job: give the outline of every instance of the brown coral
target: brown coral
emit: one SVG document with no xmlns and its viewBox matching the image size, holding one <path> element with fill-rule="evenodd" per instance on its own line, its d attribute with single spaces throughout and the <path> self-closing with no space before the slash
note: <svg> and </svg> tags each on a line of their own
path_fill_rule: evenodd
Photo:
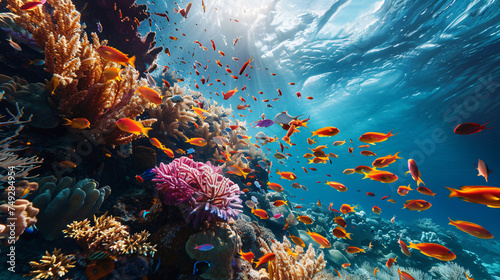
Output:
<svg viewBox="0 0 500 280">
<path fill-rule="evenodd" d="M 115 124 L 116 120 L 127 117 L 134 119 L 151 106 L 150 102 L 140 95 L 133 95 L 137 88 L 146 84 L 145 80 L 138 80 L 139 72 L 131 67 L 126 67 L 121 74 L 121 81 L 111 80 L 107 81 L 103 73 L 106 68 L 119 65 L 102 59 L 96 50 L 102 45 L 95 33 L 92 34 L 92 44 L 80 25 L 80 14 L 70 0 L 48 0 L 47 4 L 54 9 L 50 14 L 46 8 L 41 8 L 25 11 L 20 8 L 24 3 L 20 0 L 9 0 L 9 9 L 18 15 L 16 22 L 32 34 L 34 39 L 45 51 L 46 70 L 54 75 L 54 79 L 58 79 L 59 85 L 54 89 L 53 101 L 58 107 L 60 114 L 64 117 L 70 118 L 80 117 L 87 118 L 91 124 L 91 129 L 85 133 L 88 138 L 98 143 L 104 143 L 112 145 L 119 145 L 127 143 L 137 138 L 118 129 Z"/>
<path fill-rule="evenodd" d="M 75 261 L 73 261 L 73 255 L 63 255 L 60 249 L 54 249 L 52 256 L 47 250 L 46 253 L 39 262 L 32 261 L 29 263 L 33 270 L 29 273 L 23 276 L 36 276 L 31 279 L 46 279 L 50 277 L 55 280 L 65 275 L 68 271 L 68 269 L 75 267 Z"/>
<path fill-rule="evenodd" d="M 13 244 L 11 240 L 17 241 L 24 230 L 37 222 L 36 216 L 40 210 L 32 206 L 32 203 L 27 200 L 23 199 L 16 199 L 12 204 L 8 203 L 0 205 L 0 212 L 8 215 L 8 218 L 6 224 L 0 224 L 0 240 L 5 247 L 9 244 Z"/>
<path fill-rule="evenodd" d="M 77 240 L 84 248 L 92 251 L 97 250 L 101 250 L 108 251 L 116 255 L 133 254 L 149 255 L 153 256 L 156 251 L 156 245 L 152 246 L 149 242 L 145 242 L 149 236 L 149 232 L 145 231 L 131 235 L 130 234 L 127 226 L 122 225 L 115 217 L 104 215 L 98 218 L 94 217 L 95 226 L 91 226 L 89 221 L 86 219 L 80 222 L 74 222 L 69 225 L 67 229 L 63 231 L 66 235 L 66 236 Z"/>
</svg>

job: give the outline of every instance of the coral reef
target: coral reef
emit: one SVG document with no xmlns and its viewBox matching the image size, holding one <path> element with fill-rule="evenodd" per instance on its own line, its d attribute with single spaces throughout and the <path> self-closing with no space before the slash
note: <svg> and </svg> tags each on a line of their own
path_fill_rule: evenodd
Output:
<svg viewBox="0 0 500 280">
<path fill-rule="evenodd" d="M 17 114 L 15 115 L 7 109 L 8 114 L 11 116 L 11 119 L 0 122 L 0 128 L 15 125 L 21 125 L 10 135 L 4 136 L 2 140 L 0 140 L 0 181 L 7 181 L 9 171 L 14 178 L 27 178 L 29 172 L 41 164 L 43 160 L 39 160 L 38 157 L 34 156 L 27 158 L 21 158 L 15 153 L 24 149 L 24 147 L 12 147 L 15 137 L 17 137 L 24 126 L 22 124 L 29 122 L 31 120 L 31 116 L 26 120 L 20 120 L 23 116 L 23 110 L 19 108 L 19 104 L 16 103 Z M 4 92 L 0 92 L 0 100 L 3 99 Z"/>
<path fill-rule="evenodd" d="M 221 223 L 214 228 L 191 235 L 185 246 L 187 254 L 193 259 L 200 261 L 212 261 L 214 265 L 210 270 L 200 275 L 202 278 L 207 279 L 216 280 L 231 279 L 232 271 L 231 263 L 236 251 L 236 247 L 238 235 L 235 233 L 227 223 Z M 208 251 L 202 251 L 194 249 L 196 246 L 203 244 L 211 244 L 215 247 Z"/>
<path fill-rule="evenodd" d="M 39 262 L 32 261 L 29 263 L 33 270 L 25 276 L 36 276 L 31 279 L 45 279 L 49 278 L 56 280 L 65 275 L 68 271 L 68 269 L 75 267 L 76 261 L 73 260 L 74 256 L 72 255 L 66 255 L 62 254 L 60 249 L 55 249 L 51 255 L 48 250 Z"/>
<path fill-rule="evenodd" d="M 195 225 L 202 220 L 209 221 L 215 217 L 226 220 L 230 217 L 236 217 L 241 211 L 242 205 L 239 197 L 240 191 L 239 186 L 235 184 L 220 173 L 220 169 L 208 163 L 196 162 L 186 157 L 182 157 L 176 159 L 167 165 L 160 163 L 160 166 L 152 170 L 157 176 L 152 180 L 158 184 L 156 188 L 163 203 L 167 204 L 180 205 L 182 204 L 188 206 L 190 212 L 187 218 L 188 222 L 193 221 Z"/>
<path fill-rule="evenodd" d="M 62 230 L 70 223 L 74 221 L 81 221 L 95 214 L 112 190 L 107 186 L 97 189 L 98 183 L 90 179 L 86 179 L 78 181 L 69 177 L 63 177 L 56 185 L 57 179 L 53 176 L 41 178 L 38 182 L 39 186 L 39 190 L 33 194 L 33 205 L 40 209 L 39 220 L 37 224 L 41 234 L 48 240 L 53 240 L 62 235 Z"/>
<path fill-rule="evenodd" d="M 5 100 L 11 104 L 19 103 L 20 105 L 26 113 L 33 116 L 29 124 L 31 126 L 44 129 L 53 128 L 59 125 L 60 119 L 54 113 L 48 101 L 48 97 L 50 96 L 50 91 L 45 83 L 28 83 L 27 81 L 16 76 L 12 77 L 0 75 L 0 92 L 5 90 Z"/>
<path fill-rule="evenodd" d="M 70 237 L 80 242 L 78 243 L 90 252 L 102 250 L 110 252 L 115 255 L 137 254 L 154 256 L 156 245 L 152 245 L 146 241 L 149 236 L 149 232 L 145 231 L 131 235 L 130 234 L 127 226 L 123 225 L 112 216 L 107 216 L 105 214 L 98 218 L 94 217 L 94 225 L 90 226 L 90 222 L 86 218 L 84 221 L 71 223 L 64 231 L 66 237 Z"/>
<path fill-rule="evenodd" d="M 1 218 L 0 219 L 0 237 L 1 245 L 6 246 L 13 243 L 10 240 L 17 241 L 24 230 L 37 222 L 36 216 L 39 212 L 39 209 L 35 208 L 32 203 L 27 200 L 23 199 L 18 199 L 14 201 L 9 200 L 9 203 L 1 204 L 0 207 Z"/>
<path fill-rule="evenodd" d="M 9 0 L 9 9 L 18 15 L 15 22 L 31 33 L 34 39 L 45 51 L 45 64 L 48 72 L 54 74 L 52 86 L 53 93 L 52 102 L 57 104 L 60 115 L 70 119 L 80 117 L 90 121 L 92 127 L 84 134 L 90 139 L 97 143 L 105 143 L 111 145 L 118 145 L 127 143 L 139 137 L 119 130 L 115 124 L 116 120 L 127 117 L 134 119 L 151 106 L 150 102 L 141 95 L 133 95 L 138 86 L 147 85 L 145 80 L 138 80 L 139 72 L 130 66 L 122 69 L 120 81 L 112 80 L 107 81 L 103 73 L 106 68 L 119 65 L 105 60 L 95 51 L 102 45 L 97 35 L 93 33 L 93 43 L 90 42 L 80 23 L 80 14 L 70 0 L 57 1 L 53 0 L 46 1 L 53 9 L 53 13 L 43 9 L 35 9 L 27 11 L 21 9 L 22 1 L 18 0 Z M 145 125 L 151 125 L 155 120 L 150 119 L 146 121 L 140 121 Z"/>
<path fill-rule="evenodd" d="M 324 269 L 326 265 L 323 252 L 316 258 L 316 253 L 311 243 L 305 253 L 301 246 L 294 246 L 294 249 L 288 239 L 284 237 L 282 242 L 275 242 L 269 247 L 262 239 L 261 242 L 262 246 L 261 251 L 266 254 L 271 253 L 277 254 L 275 258 L 271 263 L 273 272 L 273 279 L 280 280 L 319 279 L 324 279 L 320 276 L 316 277 L 318 273 Z"/>
</svg>

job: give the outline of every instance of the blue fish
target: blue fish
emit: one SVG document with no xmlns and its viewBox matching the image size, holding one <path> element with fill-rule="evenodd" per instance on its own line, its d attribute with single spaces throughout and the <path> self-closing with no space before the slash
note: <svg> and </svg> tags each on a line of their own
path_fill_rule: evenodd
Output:
<svg viewBox="0 0 500 280">
<path fill-rule="evenodd" d="M 225 131 L 229 133 L 233 130 L 230 128 L 225 128 Z"/>
<path fill-rule="evenodd" d="M 258 189 L 261 189 L 261 186 L 259 182 L 257 181 L 255 181 L 254 184 Z"/>
<path fill-rule="evenodd" d="M 191 154 L 195 152 L 196 151 L 192 148 L 189 148 L 187 151 L 188 154 Z"/>
<path fill-rule="evenodd" d="M 30 240 L 35 238 L 36 237 L 37 237 L 39 231 L 35 224 L 25 229 L 21 236 L 23 238 L 27 240 Z"/>
<path fill-rule="evenodd" d="M 161 260 L 162 259 L 158 258 L 154 260 L 153 260 L 150 266 L 150 273 L 154 274 L 155 273 L 157 272 L 161 264 Z"/>
<path fill-rule="evenodd" d="M 199 245 L 199 246 L 195 244 L 197 246 L 193 249 L 196 249 L 202 251 L 208 251 L 214 248 L 215 247 L 211 244 L 207 244 Z"/>
<path fill-rule="evenodd" d="M 274 121 L 269 119 L 264 119 L 266 120 L 262 120 L 256 123 L 255 127 L 268 127 L 274 124 Z"/>
<path fill-rule="evenodd" d="M 214 266 L 213 263 L 213 257 L 212 259 L 209 263 L 209 261 L 199 261 L 194 264 L 193 271 L 193 275 L 200 275 L 208 271 Z"/>
<path fill-rule="evenodd" d="M 99 33 L 102 33 L 103 29 L 103 28 L 100 22 L 98 20 L 97 24 L 97 28 Z"/>
<path fill-rule="evenodd" d="M 176 95 L 171 98 L 169 99 L 174 103 L 180 103 L 184 101 L 182 96 L 178 95 Z"/>
<path fill-rule="evenodd" d="M 144 172 L 140 175 L 137 177 L 141 177 L 139 178 L 143 180 L 142 181 L 150 180 L 154 178 L 155 178 L 156 174 L 152 172 L 153 168 L 152 168 L 150 169 L 149 169 Z"/>
</svg>

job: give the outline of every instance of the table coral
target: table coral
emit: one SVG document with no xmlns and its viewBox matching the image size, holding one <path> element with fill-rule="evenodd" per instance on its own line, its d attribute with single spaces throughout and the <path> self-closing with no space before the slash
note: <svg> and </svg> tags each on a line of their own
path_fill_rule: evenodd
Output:
<svg viewBox="0 0 500 280">
<path fill-rule="evenodd" d="M 167 204 L 178 205 L 183 204 L 189 206 L 192 210 L 187 218 L 188 222 L 192 221 L 196 224 L 201 221 L 206 220 L 208 221 L 215 217 L 226 220 L 230 217 L 236 217 L 243 207 L 241 199 L 239 197 L 240 191 L 239 186 L 221 174 L 220 168 L 214 166 L 209 163 L 196 162 L 186 157 L 182 157 L 176 159 L 167 165 L 160 163 L 160 165 L 152 170 L 156 174 L 156 178 L 152 180 L 158 184 L 156 188 L 163 203 Z"/>
<path fill-rule="evenodd" d="M 119 65 L 103 59 L 96 50 L 102 45 L 96 33 L 92 33 L 92 44 L 80 24 L 80 14 L 70 0 L 48 0 L 44 7 L 25 11 L 20 8 L 24 3 L 20 0 L 8 0 L 8 7 L 13 13 L 17 14 L 16 23 L 31 33 L 36 42 L 44 49 L 46 70 L 54 75 L 53 79 L 58 79 L 59 85 L 53 90 L 52 102 L 57 105 L 60 115 L 70 119 L 78 117 L 88 118 L 92 127 L 85 133 L 88 138 L 98 143 L 104 143 L 115 146 L 127 143 L 139 137 L 119 130 L 115 124 L 116 120 L 127 117 L 134 119 L 151 106 L 150 102 L 141 95 L 134 94 L 138 86 L 147 85 L 145 79 L 139 80 L 139 72 L 131 67 L 124 68 L 121 73 L 121 80 L 107 80 L 103 73 L 106 68 Z M 141 121 L 144 125 L 151 125 L 155 120 Z M 51 12 L 46 8 L 49 4 L 52 8 Z"/>
</svg>

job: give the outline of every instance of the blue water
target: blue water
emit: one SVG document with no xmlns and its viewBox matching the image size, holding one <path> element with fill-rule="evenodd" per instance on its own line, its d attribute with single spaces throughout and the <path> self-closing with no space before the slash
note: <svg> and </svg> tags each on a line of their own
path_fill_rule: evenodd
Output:
<svg viewBox="0 0 500 280">
<path fill-rule="evenodd" d="M 153 15 L 155 22 L 152 28 L 143 23 L 141 32 L 157 31 L 160 43 L 170 48 L 172 56 L 163 55 L 159 60 L 159 66 L 170 65 L 177 75 L 187 80 L 181 84 L 194 90 L 195 79 L 203 93 L 224 106 L 232 106 L 236 119 L 248 123 L 259 120 L 263 113 L 272 120 L 277 113 L 288 110 L 291 115 L 310 116 L 309 129 L 302 128 L 291 139 L 297 145 L 285 151 L 293 155 L 283 166 L 272 157 L 279 144 L 267 144 L 271 151 L 265 150 L 268 158 L 273 160 L 273 181 L 281 184 L 295 196 L 293 202 L 316 203 L 319 197 L 324 205 L 333 202 L 336 210 L 344 203 L 359 206 L 370 214 L 374 204 L 382 208 L 382 217 L 408 221 L 428 217 L 445 226 L 449 218 L 470 221 L 485 226 L 494 236 L 500 236 L 500 226 L 497 221 L 498 210 L 448 197 L 449 192 L 443 186 L 482 185 L 499 186 L 500 88 L 500 1 L 307 1 L 219 0 L 206 2 L 206 13 L 197 0 L 186 20 L 177 14 L 170 14 L 171 22 Z M 341 171 L 361 165 L 370 165 L 375 158 L 359 155 L 359 136 L 368 131 L 388 133 L 390 129 L 398 135 L 369 149 L 379 156 L 399 153 L 404 158 L 384 169 L 399 175 L 399 180 L 391 185 L 362 179 L 360 174 L 346 175 Z M 302 156 L 311 146 L 305 143 L 312 131 L 325 126 L 335 126 L 341 130 L 337 137 L 317 138 L 319 144 L 329 145 L 327 151 L 340 155 L 333 163 L 309 165 Z M 398 186 L 411 184 L 416 189 L 416 184 L 406 172 L 408 158 L 415 158 L 427 187 L 437 193 L 433 198 L 412 191 L 406 198 L 395 193 Z M 462 122 L 487 123 L 497 128 L 466 136 L 454 134 L 453 129 Z M 401 210 L 403 201 L 416 198 L 425 199 L 434 204 L 429 210 L 417 213 Z M 250 56 L 254 61 L 246 71 L 251 77 L 235 80 L 214 63 L 216 59 L 229 66 L 235 74 Z M 294 171 L 298 176 L 297 182 L 308 187 L 310 191 L 292 189 L 288 181 L 278 180 L 274 168 L 284 171 Z M 209 75 L 213 86 L 202 85 L 192 66 L 195 60 L 209 65 L 207 71 L 200 70 L 201 75 Z M 286 131 L 275 125 L 267 128 L 249 129 L 250 136 L 262 131 L 268 135 L 282 137 Z M 487 184 L 474 167 L 479 158 L 485 161 L 492 171 Z M 248 88 L 226 101 L 214 93 L 245 86 Z M 155 12 L 171 11 L 175 6 L 171 0 L 148 6 Z M 326 179 L 342 183 L 350 190 L 341 194 L 323 183 Z M 235 110 L 240 101 L 238 95 L 245 98 L 253 113 Z M 278 98 L 277 87 L 284 95 L 276 102 L 262 103 L 262 99 Z M 210 39 L 214 40 L 217 49 L 226 52 L 223 58 L 210 47 Z M 396 200 L 396 205 L 379 199 L 387 194 Z M 348 153 L 349 139 L 354 141 L 354 157 Z M 332 148 L 332 142 L 346 139 L 346 145 Z M 302 166 L 318 168 L 305 175 Z M 199 40 L 208 50 L 201 50 L 193 40 Z M 225 87 L 216 82 L 217 77 L 226 83 Z M 179 5 L 184 8 L 189 1 L 179 1 Z M 376 197 L 367 197 L 367 191 L 376 193 Z M 178 37 L 178 41 L 169 40 L 169 36 Z M 301 92 L 302 98 L 297 98 L 295 92 Z M 258 98 L 259 102 L 253 102 L 252 95 Z M 241 36 L 234 47 L 233 40 Z M 239 63 L 230 58 L 239 57 Z M 248 116 L 239 117 L 237 112 Z"/>
</svg>

